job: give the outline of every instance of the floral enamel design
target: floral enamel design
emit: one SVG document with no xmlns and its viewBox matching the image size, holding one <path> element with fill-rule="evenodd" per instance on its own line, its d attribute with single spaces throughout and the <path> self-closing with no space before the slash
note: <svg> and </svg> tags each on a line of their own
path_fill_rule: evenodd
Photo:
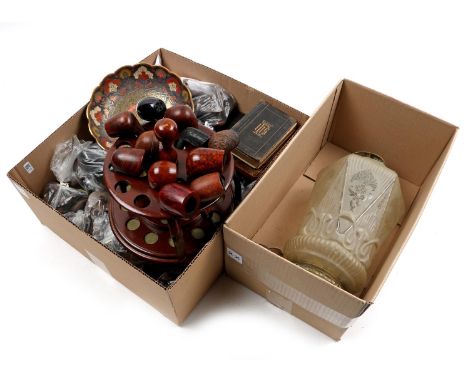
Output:
<svg viewBox="0 0 468 382">
<path fill-rule="evenodd" d="M 117 91 L 120 84 L 121 84 L 121 80 L 113 78 L 110 78 L 106 80 L 104 86 L 104 91 L 108 94 L 112 93 Z"/>
<path fill-rule="evenodd" d="M 141 66 L 135 71 L 134 75 L 135 79 L 142 80 L 154 79 L 153 78 L 153 73 L 151 73 L 145 66 Z"/>
<path fill-rule="evenodd" d="M 95 108 L 91 110 L 90 115 L 95 124 L 95 125 L 100 126 L 103 117 L 102 110 L 99 106 L 96 106 Z"/>
<path fill-rule="evenodd" d="M 178 92 L 178 87 L 176 81 L 175 81 L 171 79 L 167 81 L 169 89 L 173 92 Z"/>
<path fill-rule="evenodd" d="M 156 70 L 156 76 L 161 79 L 167 78 L 166 77 L 166 72 L 163 70 L 160 69 Z"/>
</svg>

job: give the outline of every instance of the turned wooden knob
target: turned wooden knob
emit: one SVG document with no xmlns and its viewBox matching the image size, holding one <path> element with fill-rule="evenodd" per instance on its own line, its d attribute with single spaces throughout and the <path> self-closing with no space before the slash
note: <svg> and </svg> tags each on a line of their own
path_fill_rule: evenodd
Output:
<svg viewBox="0 0 468 382">
<path fill-rule="evenodd" d="M 159 153 L 159 158 L 162 160 L 168 160 L 176 163 L 177 158 L 177 154 L 173 146 L 179 135 L 178 127 L 175 121 L 168 118 L 164 118 L 157 121 L 154 127 L 154 132 L 159 140 L 163 144 L 163 149 Z"/>
</svg>

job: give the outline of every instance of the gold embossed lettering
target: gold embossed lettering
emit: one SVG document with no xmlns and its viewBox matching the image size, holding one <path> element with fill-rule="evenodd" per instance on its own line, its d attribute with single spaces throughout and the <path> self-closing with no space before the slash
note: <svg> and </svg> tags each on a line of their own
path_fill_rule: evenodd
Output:
<svg viewBox="0 0 468 382">
<path fill-rule="evenodd" d="M 264 120 L 258 125 L 257 125 L 255 129 L 253 130 L 254 134 L 260 137 L 262 137 L 266 134 L 267 134 L 270 129 L 272 126 L 272 124 Z"/>
</svg>

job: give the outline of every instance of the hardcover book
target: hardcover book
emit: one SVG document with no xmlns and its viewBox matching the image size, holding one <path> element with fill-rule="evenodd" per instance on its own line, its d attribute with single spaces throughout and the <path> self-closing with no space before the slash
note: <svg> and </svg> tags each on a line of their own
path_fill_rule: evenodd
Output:
<svg viewBox="0 0 468 382">
<path fill-rule="evenodd" d="M 266 102 L 260 102 L 234 125 L 232 129 L 239 134 L 240 142 L 236 149 L 232 151 L 236 157 L 251 167 L 257 169 L 267 162 L 270 157 L 275 153 L 293 132 L 297 124 L 296 120 Z"/>
</svg>

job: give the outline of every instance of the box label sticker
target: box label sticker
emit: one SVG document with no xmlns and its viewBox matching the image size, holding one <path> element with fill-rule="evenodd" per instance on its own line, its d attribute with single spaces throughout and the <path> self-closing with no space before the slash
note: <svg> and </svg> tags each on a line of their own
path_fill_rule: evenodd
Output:
<svg viewBox="0 0 468 382">
<path fill-rule="evenodd" d="M 243 261 L 243 259 L 241 255 L 240 255 L 236 252 L 229 248 L 227 248 L 226 253 L 227 251 L 227 256 L 231 258 L 238 263 L 242 265 Z"/>
<path fill-rule="evenodd" d="M 29 161 L 28 161 L 23 164 L 23 167 L 28 174 L 31 174 L 34 170 L 34 168 Z"/>
</svg>

